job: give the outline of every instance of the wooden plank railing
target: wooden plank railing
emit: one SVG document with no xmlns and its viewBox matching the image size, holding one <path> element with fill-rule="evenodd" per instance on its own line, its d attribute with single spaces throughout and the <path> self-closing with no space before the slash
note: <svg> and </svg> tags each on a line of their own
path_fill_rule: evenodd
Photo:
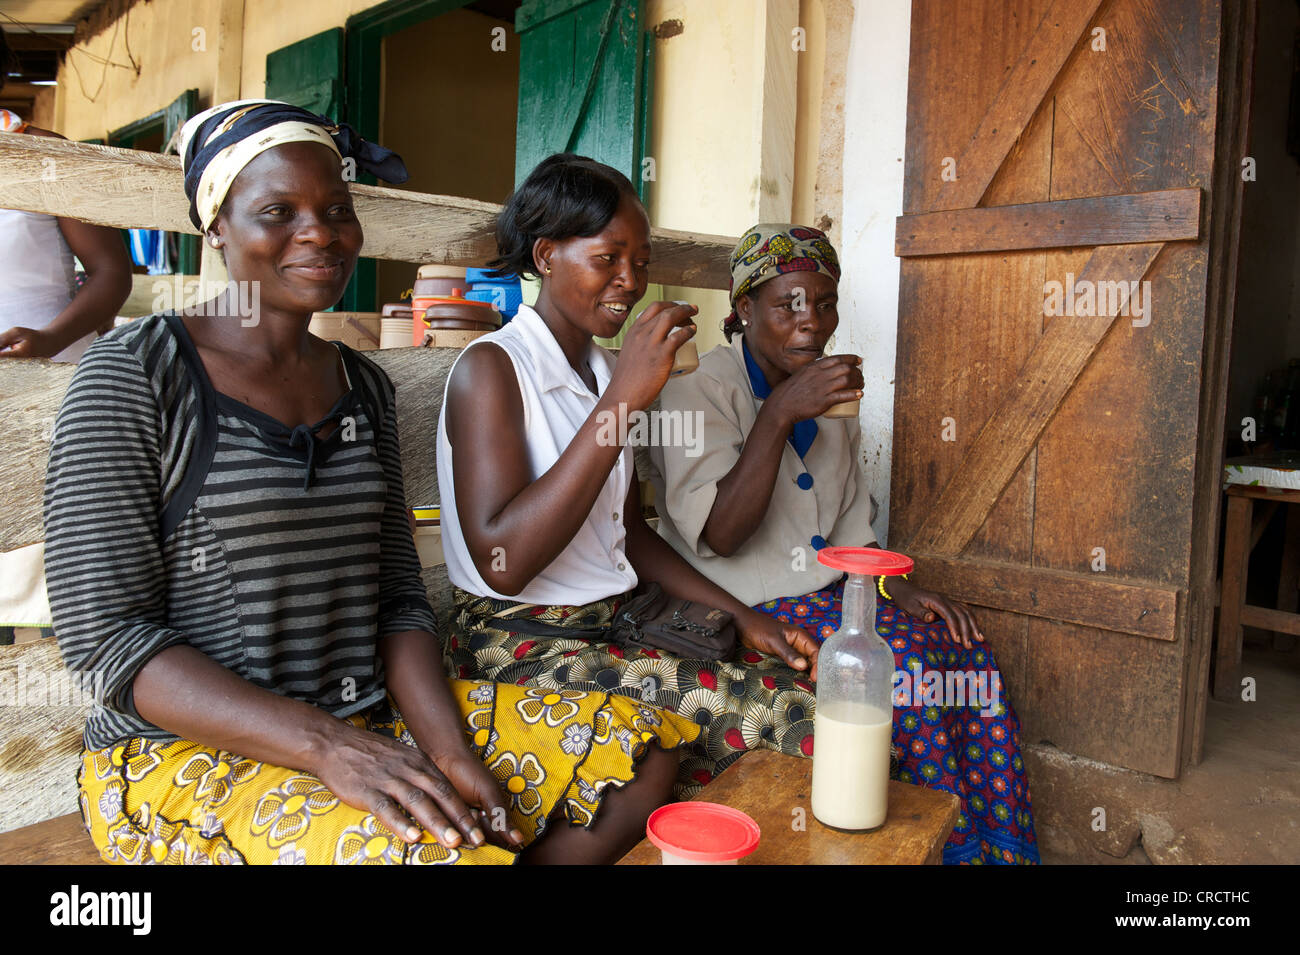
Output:
<svg viewBox="0 0 1300 955">
<path fill-rule="evenodd" d="M 189 218 L 179 157 L 33 136 L 0 133 L 0 207 L 67 217 L 120 228 L 149 228 L 192 234 L 196 232 Z M 421 263 L 481 266 L 495 254 L 494 223 L 501 206 L 475 200 L 357 184 L 351 189 L 366 238 L 363 253 L 366 257 Z M 654 249 L 650 271 L 650 282 L 686 287 L 725 289 L 729 287 L 728 257 L 737 240 L 731 237 L 657 229 L 651 230 Z"/>
</svg>

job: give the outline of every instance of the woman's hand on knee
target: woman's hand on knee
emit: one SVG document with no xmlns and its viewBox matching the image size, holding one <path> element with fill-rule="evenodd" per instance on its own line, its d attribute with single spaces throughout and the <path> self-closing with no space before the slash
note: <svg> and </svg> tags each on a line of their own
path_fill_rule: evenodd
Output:
<svg viewBox="0 0 1300 955">
<path fill-rule="evenodd" d="M 926 623 L 932 623 L 941 617 L 947 626 L 951 641 L 969 650 L 986 640 L 970 609 L 959 601 L 950 600 L 937 593 L 915 587 L 902 580 L 895 580 L 889 584 L 896 604 L 912 616 Z"/>
<path fill-rule="evenodd" d="M 743 617 L 736 617 L 737 629 L 742 645 L 780 658 L 788 665 L 796 670 L 809 671 L 814 682 L 817 677 L 817 661 L 819 646 L 815 640 L 803 630 L 756 611 L 750 611 Z"/>
<path fill-rule="evenodd" d="M 371 732 L 350 727 L 326 749 L 313 771 L 323 783 L 345 803 L 355 808 L 369 811 L 394 833 L 408 842 L 417 842 L 426 831 L 443 845 L 452 849 L 464 839 L 472 846 L 481 845 L 487 840 L 478 817 L 446 773 L 420 750 Z M 498 789 L 496 799 L 502 799 Z"/>
<path fill-rule="evenodd" d="M 459 753 L 434 757 L 437 766 L 475 813 L 489 840 L 506 848 L 520 848 L 524 842 L 524 834 L 510 824 L 505 796 L 496 779 L 480 760 L 467 750 Z"/>
</svg>

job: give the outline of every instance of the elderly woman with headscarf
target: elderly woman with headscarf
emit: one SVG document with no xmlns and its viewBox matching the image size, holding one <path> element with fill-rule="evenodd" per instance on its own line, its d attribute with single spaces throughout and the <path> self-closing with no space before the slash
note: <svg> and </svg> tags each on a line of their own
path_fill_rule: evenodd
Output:
<svg viewBox="0 0 1300 955">
<path fill-rule="evenodd" d="M 695 374 L 669 381 L 659 400 L 663 412 L 702 415 L 703 450 L 661 444 L 650 449 L 660 533 L 692 566 L 763 613 L 803 628 L 821 642 L 839 628 L 843 585 L 840 573 L 816 561 L 816 551 L 825 546 L 877 546 L 872 529 L 873 504 L 859 460 L 861 437 L 857 417 L 823 417 L 835 405 L 861 398 L 863 382 L 857 355 L 822 355 L 838 324 L 839 259 L 824 232 L 791 224 L 761 224 L 746 232 L 731 255 L 731 313 L 723 327 L 731 344 L 705 354 Z M 1019 727 L 991 653 L 968 607 L 902 580 L 881 578 L 876 629 L 891 646 L 901 675 L 895 698 L 893 771 L 899 779 L 952 792 L 962 798 L 962 814 L 944 853 L 945 862 L 1036 862 L 1038 857 L 1025 770 L 1019 748 Z M 935 693 L 934 685 L 963 688 L 960 701 Z M 951 674 L 970 674 L 957 684 Z"/>
<path fill-rule="evenodd" d="M 82 819 L 108 862 L 426 864 L 526 861 L 611 861 L 640 839 L 648 813 L 667 798 L 679 763 L 673 749 L 697 733 L 688 722 L 603 694 L 548 695 L 519 687 L 446 679 L 405 509 L 393 387 L 379 366 L 344 346 L 308 334 L 310 316 L 340 299 L 364 239 L 341 168 L 343 159 L 397 182 L 406 178 L 400 159 L 327 120 L 281 102 L 243 101 L 213 108 L 186 123 L 181 146 L 194 224 L 223 255 L 233 283 L 220 298 L 197 309 L 139 320 L 92 345 L 74 376 L 56 424 L 46 488 L 48 590 L 63 658 L 104 696 L 88 717 L 80 782 Z"/>
</svg>

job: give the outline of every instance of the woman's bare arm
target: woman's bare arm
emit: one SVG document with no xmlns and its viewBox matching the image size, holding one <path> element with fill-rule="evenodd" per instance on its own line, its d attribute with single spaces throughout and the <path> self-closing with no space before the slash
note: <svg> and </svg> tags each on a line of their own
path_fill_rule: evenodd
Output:
<svg viewBox="0 0 1300 955">
<path fill-rule="evenodd" d="M 460 359 L 449 382 L 446 410 L 447 437 L 453 448 L 456 512 L 471 555 L 486 584 L 498 593 L 517 594 L 567 546 L 587 518 L 622 449 L 619 443 L 598 441 L 600 413 L 619 413 L 610 388 L 552 467 L 535 482 L 531 477 L 522 401 L 512 363 L 506 353 L 491 343 L 470 348 Z"/>
<path fill-rule="evenodd" d="M 531 474 L 521 395 L 512 362 L 503 350 L 489 342 L 469 349 L 459 360 L 449 382 L 446 407 L 447 437 L 454 450 L 454 475 L 457 515 L 471 555 L 486 584 L 498 593 L 517 594 L 567 547 L 589 514 L 623 448 L 617 440 L 608 440 L 609 424 L 647 407 L 664 386 L 677 346 L 696 331 L 689 323 L 694 307 L 655 302 L 630 326 L 615 373 L 592 412 L 553 465 L 534 481 Z"/>
<path fill-rule="evenodd" d="M 0 334 L 0 354 L 12 357 L 52 357 L 88 334 L 111 324 L 132 289 L 131 262 L 118 229 L 86 223 L 72 218 L 58 217 L 59 227 L 73 254 L 82 262 L 87 274 L 86 283 L 59 314 L 42 329 L 12 328 Z M 44 130 L 28 129 L 31 134 L 58 138 L 62 137 Z"/>
</svg>

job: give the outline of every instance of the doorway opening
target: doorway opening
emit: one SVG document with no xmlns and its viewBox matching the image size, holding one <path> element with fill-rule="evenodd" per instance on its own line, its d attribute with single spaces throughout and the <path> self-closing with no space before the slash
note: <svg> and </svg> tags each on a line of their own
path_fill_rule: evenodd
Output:
<svg viewBox="0 0 1300 955">
<path fill-rule="evenodd" d="M 1296 4 L 1258 3 L 1249 93 L 1246 155 L 1237 160 L 1243 184 L 1234 314 L 1229 354 L 1225 458 L 1294 459 L 1300 467 L 1300 281 L 1300 151 L 1300 11 Z M 1254 508 L 1257 521 L 1247 577 L 1247 604 L 1294 611 L 1297 606 L 1296 580 L 1282 578 L 1287 539 L 1300 533 L 1300 524 L 1290 511 L 1300 511 L 1300 505 L 1265 507 L 1258 504 Z M 1290 651 L 1298 643 L 1294 636 L 1246 626 L 1244 645 Z M 1300 652 L 1288 657 L 1300 672 Z"/>
<path fill-rule="evenodd" d="M 470 4 L 391 33 L 382 39 L 382 77 L 379 106 L 380 142 L 402 155 L 411 176 L 403 189 L 503 203 L 514 186 L 517 105 L 519 81 L 519 48 L 513 32 L 515 2 Z M 376 263 L 376 304 L 398 301 L 414 281 L 416 266 L 389 260 Z"/>
<path fill-rule="evenodd" d="M 400 189 L 502 203 L 513 189 L 520 65 L 519 43 L 514 24 L 520 0 L 396 0 L 350 18 L 346 27 L 348 115 L 360 134 L 401 154 L 411 177 Z M 376 311 L 384 304 L 399 301 L 412 286 L 417 268 L 409 263 L 362 258 L 343 308 Z"/>
</svg>

